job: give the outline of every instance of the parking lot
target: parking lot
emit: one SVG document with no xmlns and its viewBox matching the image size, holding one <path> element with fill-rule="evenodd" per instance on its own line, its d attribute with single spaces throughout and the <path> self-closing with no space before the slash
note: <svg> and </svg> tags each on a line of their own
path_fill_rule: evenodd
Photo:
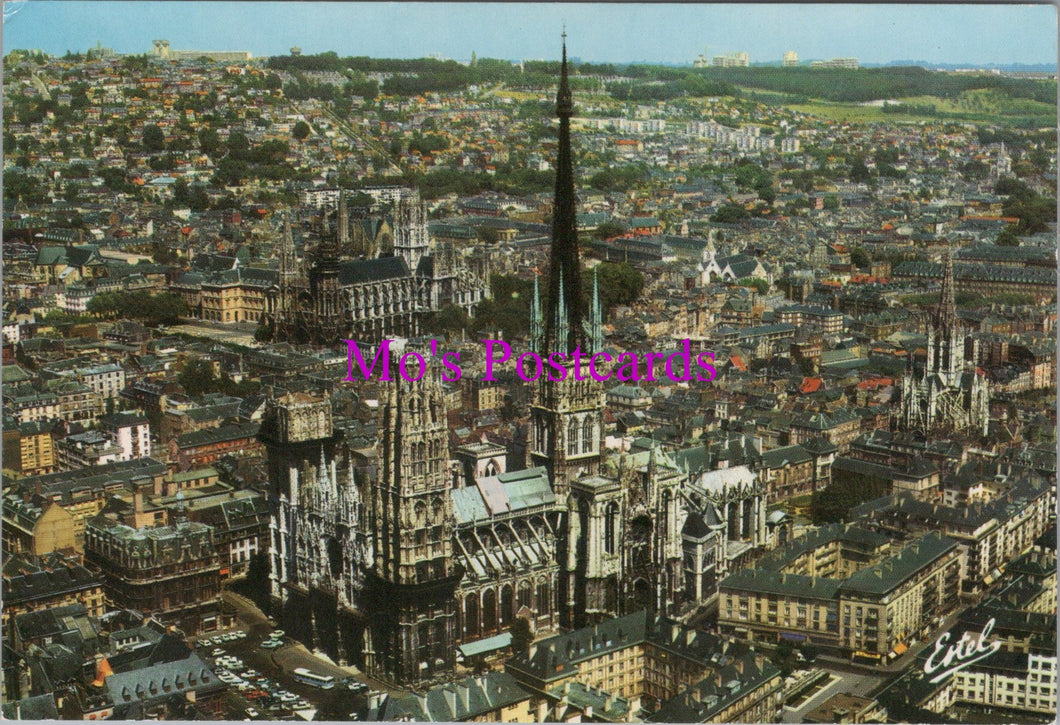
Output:
<svg viewBox="0 0 1060 725">
<path fill-rule="evenodd" d="M 841 693 L 847 693 L 863 695 L 873 690 L 885 679 L 880 676 L 823 668 L 827 670 L 831 676 L 828 682 L 818 689 L 810 696 L 793 707 L 789 706 L 783 708 L 782 723 L 796 723 L 803 722 L 805 715 L 820 705 L 833 695 Z"/>
<path fill-rule="evenodd" d="M 351 676 L 345 670 L 318 658 L 266 622 L 253 623 L 249 626 L 242 622 L 236 628 L 203 636 L 192 640 L 198 654 L 213 667 L 215 674 L 230 687 L 226 700 L 226 718 L 235 720 L 254 719 L 273 720 L 284 719 L 351 720 L 363 718 L 369 687 Z M 334 686 L 328 690 L 297 680 L 294 673 L 295 668 L 303 668 L 319 675 L 333 677 Z"/>
</svg>

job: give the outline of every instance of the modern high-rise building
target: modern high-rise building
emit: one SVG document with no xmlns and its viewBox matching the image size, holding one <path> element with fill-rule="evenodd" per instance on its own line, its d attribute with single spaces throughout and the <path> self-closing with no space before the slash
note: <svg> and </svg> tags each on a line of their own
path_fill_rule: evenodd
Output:
<svg viewBox="0 0 1060 725">
<path fill-rule="evenodd" d="M 828 60 L 816 60 L 811 62 L 811 68 L 835 68 L 858 69 L 859 65 L 858 59 L 853 57 L 838 57 Z"/>
<path fill-rule="evenodd" d="M 713 59 L 713 66 L 718 67 L 746 67 L 750 65 L 749 54 L 745 52 L 731 52 L 721 55 L 716 55 Z"/>
<path fill-rule="evenodd" d="M 798 66 L 798 54 L 794 51 L 788 51 L 784 53 L 782 63 L 784 67 L 794 67 Z"/>
</svg>

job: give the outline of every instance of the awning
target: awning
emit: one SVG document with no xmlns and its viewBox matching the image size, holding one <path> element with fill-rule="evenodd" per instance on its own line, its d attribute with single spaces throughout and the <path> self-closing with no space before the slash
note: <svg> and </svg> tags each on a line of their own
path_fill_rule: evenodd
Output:
<svg viewBox="0 0 1060 725">
<path fill-rule="evenodd" d="M 466 643 L 458 647 L 458 652 L 464 656 L 465 658 L 497 651 L 511 646 L 511 633 L 503 633 L 494 636 Z"/>
<path fill-rule="evenodd" d="M 899 643 L 894 649 L 893 651 L 895 655 L 900 656 L 908 650 L 908 646 L 903 643 Z"/>
<path fill-rule="evenodd" d="M 794 633 L 788 632 L 782 632 L 780 636 L 783 639 L 788 640 L 794 642 L 803 642 L 807 640 L 807 635 L 803 634 Z"/>
</svg>

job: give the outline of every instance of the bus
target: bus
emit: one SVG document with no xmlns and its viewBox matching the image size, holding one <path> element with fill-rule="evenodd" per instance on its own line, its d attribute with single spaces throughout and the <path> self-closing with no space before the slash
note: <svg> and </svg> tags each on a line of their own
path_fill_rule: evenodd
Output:
<svg viewBox="0 0 1060 725">
<path fill-rule="evenodd" d="M 305 668 L 296 668 L 293 672 L 294 678 L 299 682 L 323 689 L 330 689 L 334 687 L 336 679 L 332 676 L 328 676 L 317 674 Z"/>
</svg>

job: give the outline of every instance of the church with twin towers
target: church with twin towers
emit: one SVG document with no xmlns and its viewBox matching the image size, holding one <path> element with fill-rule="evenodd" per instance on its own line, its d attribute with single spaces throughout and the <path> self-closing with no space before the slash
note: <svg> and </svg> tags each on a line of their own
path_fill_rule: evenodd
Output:
<svg viewBox="0 0 1060 725">
<path fill-rule="evenodd" d="M 527 429 L 526 460 L 515 460 L 503 446 L 485 441 L 450 448 L 445 397 L 439 370 L 431 366 L 421 380 L 385 383 L 378 401 L 379 439 L 373 450 L 353 449 L 333 423 L 329 398 L 294 392 L 268 402 L 260 436 L 267 449 L 270 486 L 270 596 L 273 614 L 294 637 L 383 681 L 404 687 L 453 677 L 459 648 L 481 649 L 522 617 L 537 637 L 643 610 L 678 618 L 689 616 L 716 592 L 716 581 L 752 552 L 768 545 L 765 484 L 744 465 L 716 469 L 710 456 L 679 456 L 659 448 L 633 453 L 605 449 L 605 394 L 601 383 L 569 373 L 564 380 L 533 382 Z M 536 291 L 532 310 L 530 348 L 543 353 L 597 352 L 603 347 L 601 310 L 594 279 L 583 273 L 578 239 L 570 120 L 574 112 L 565 42 L 557 99 L 558 147 L 550 265 L 545 292 Z M 592 279 L 594 288 L 587 305 L 581 286 Z M 390 352 L 400 357 L 405 343 L 399 341 Z"/>
</svg>

